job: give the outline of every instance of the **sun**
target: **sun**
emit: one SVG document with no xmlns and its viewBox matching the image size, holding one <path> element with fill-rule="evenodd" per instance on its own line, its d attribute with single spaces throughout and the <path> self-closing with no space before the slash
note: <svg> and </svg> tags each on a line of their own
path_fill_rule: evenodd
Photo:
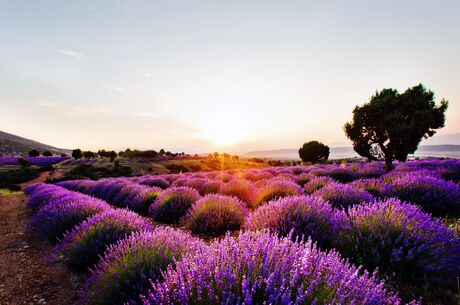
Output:
<svg viewBox="0 0 460 305">
<path fill-rule="evenodd" d="M 249 139 L 253 129 L 251 121 L 245 118 L 245 115 L 237 113 L 233 110 L 225 109 L 220 109 L 219 111 L 215 111 L 212 113 L 207 113 L 198 124 L 198 133 L 199 137 L 216 146 L 224 148 L 236 145 L 244 141 Z"/>
</svg>

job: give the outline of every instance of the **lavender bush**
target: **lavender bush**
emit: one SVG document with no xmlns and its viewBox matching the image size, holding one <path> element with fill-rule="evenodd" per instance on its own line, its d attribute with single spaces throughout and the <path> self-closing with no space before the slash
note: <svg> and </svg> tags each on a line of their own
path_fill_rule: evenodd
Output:
<svg viewBox="0 0 460 305">
<path fill-rule="evenodd" d="M 350 226 L 342 232 L 338 240 L 339 252 L 353 261 L 371 271 L 377 269 L 384 275 L 401 282 L 415 283 L 445 281 L 454 278 L 460 274 L 460 240 L 454 234 L 442 221 L 431 218 L 429 214 L 422 213 L 417 206 L 404 203 L 394 198 L 383 201 L 379 201 L 351 207 L 348 211 L 350 222 Z"/>
<path fill-rule="evenodd" d="M 269 202 L 249 214 L 245 221 L 244 228 L 251 230 L 259 230 L 265 228 L 282 236 L 286 236 L 291 233 L 292 238 L 305 238 L 309 237 L 319 245 L 322 249 L 331 249 L 336 236 L 341 230 L 347 226 L 348 220 L 346 214 L 342 211 L 336 210 L 326 201 L 318 197 L 306 196 L 292 196 Z"/>
<path fill-rule="evenodd" d="M 77 271 L 81 271 L 88 267 L 97 263 L 100 255 L 102 255 L 106 247 L 116 242 L 133 232 L 139 232 L 143 230 L 151 230 L 151 226 L 144 219 L 134 212 L 122 209 L 113 209 L 97 214 L 86 220 L 66 234 L 56 249 L 57 253 L 61 254 L 71 268 Z"/>
<path fill-rule="evenodd" d="M 350 206 L 361 203 L 373 201 L 374 197 L 365 191 L 346 184 L 334 183 L 329 184 L 318 190 L 313 193 L 313 196 L 317 196 L 321 197 L 330 203 L 334 207 L 347 210 Z"/>
<path fill-rule="evenodd" d="M 303 194 L 303 189 L 299 185 L 294 182 L 290 181 L 278 180 L 267 181 L 264 186 L 260 189 L 254 202 L 254 206 L 258 206 L 266 202 L 270 201 L 274 199 L 288 196 L 299 195 Z"/>
<path fill-rule="evenodd" d="M 173 266 L 184 254 L 193 252 L 197 248 L 203 246 L 202 242 L 183 232 L 168 228 L 160 228 L 153 231 L 145 231 L 133 233 L 128 237 L 119 241 L 115 244 L 108 247 L 101 260 L 93 270 L 85 285 L 86 290 L 85 297 L 86 302 L 90 304 L 141 304 L 140 295 L 147 293 L 150 286 L 150 281 L 162 280 L 162 273 L 169 265 Z"/>
<path fill-rule="evenodd" d="M 235 197 L 231 197 L 217 194 L 209 194 L 195 203 L 187 214 L 185 219 L 186 225 L 191 231 L 198 234 L 213 235 L 221 235 L 228 231 L 237 230 L 241 227 L 248 212 L 245 204 Z"/>
<path fill-rule="evenodd" d="M 386 290 L 383 283 L 378 281 L 375 275 L 369 275 L 366 271 L 362 271 L 342 260 L 335 252 L 325 253 L 320 251 L 309 241 L 305 243 L 291 242 L 290 237 L 278 239 L 274 234 L 260 233 L 240 233 L 237 239 L 227 235 L 223 240 L 214 242 L 208 247 L 203 247 L 196 253 L 184 256 L 175 268 L 169 266 L 162 282 L 154 282 L 150 293 L 143 298 L 145 304 L 297 304 L 401 304 L 400 299 L 394 294 Z"/>
<path fill-rule="evenodd" d="M 149 209 L 149 213 L 154 220 L 159 222 L 166 223 L 172 223 L 176 222 L 186 214 L 193 204 L 201 198 L 198 192 L 194 189 L 187 187 L 174 187 L 167 190 L 163 191 L 160 195 L 150 207 Z"/>
</svg>

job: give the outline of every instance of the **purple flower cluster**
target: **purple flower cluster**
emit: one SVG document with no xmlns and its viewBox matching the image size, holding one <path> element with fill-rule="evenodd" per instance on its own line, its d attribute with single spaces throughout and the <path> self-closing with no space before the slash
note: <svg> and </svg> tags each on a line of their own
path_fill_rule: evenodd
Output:
<svg viewBox="0 0 460 305">
<path fill-rule="evenodd" d="M 229 182 L 221 185 L 220 192 L 221 194 L 229 196 L 234 196 L 246 203 L 249 207 L 253 207 L 254 202 L 257 191 L 256 187 L 249 181 L 243 180 L 233 180 Z"/>
<path fill-rule="evenodd" d="M 100 257 L 104 252 L 105 248 L 132 233 L 152 229 L 151 225 L 144 219 L 134 212 L 122 209 L 111 209 L 95 215 L 76 226 L 69 232 L 64 237 L 57 248 L 57 253 L 63 256 L 70 267 L 75 270 L 84 270 L 88 267 L 97 263 Z"/>
<path fill-rule="evenodd" d="M 168 228 L 160 228 L 153 231 L 145 231 L 133 233 L 128 237 L 119 241 L 115 244 L 108 247 L 100 261 L 92 271 L 90 276 L 85 285 L 85 300 L 91 304 L 141 304 L 140 295 L 147 293 L 150 286 L 150 281 L 162 280 L 162 272 L 167 270 L 168 265 L 173 266 L 184 255 L 204 246 L 202 242 L 186 233 Z"/>
<path fill-rule="evenodd" d="M 53 157 L 25 157 L 24 159 L 29 162 L 30 165 L 44 166 L 53 165 L 61 162 L 69 158 L 70 157 L 59 157 L 55 156 L 55 157 L 51 156 Z M 0 166 L 9 165 L 18 165 L 18 157 L 0 157 Z"/>
<path fill-rule="evenodd" d="M 51 196 L 48 203 L 44 204 L 33 217 L 29 224 L 30 227 L 44 236 L 50 241 L 54 242 L 61 238 L 65 233 L 83 221 L 92 216 L 101 212 L 111 209 L 107 203 L 101 200 L 82 194 L 69 191 L 61 191 L 69 194 L 65 196 L 54 197 L 62 192 L 51 192 Z"/>
<path fill-rule="evenodd" d="M 222 235 L 228 231 L 239 230 L 243 224 L 245 216 L 249 213 L 244 203 L 235 197 L 231 197 L 223 195 L 214 194 L 210 194 L 195 202 L 185 217 L 186 226 L 194 233 L 208 235 Z"/>
<path fill-rule="evenodd" d="M 189 187 L 172 187 L 162 192 L 160 195 L 150 207 L 149 212 L 150 216 L 156 221 L 163 223 L 173 223 L 178 221 L 185 215 L 195 202 L 201 198 L 200 194 L 194 189 Z"/>
<path fill-rule="evenodd" d="M 460 186 L 452 182 L 446 181 L 432 177 L 415 173 L 410 173 L 398 178 L 394 179 L 391 183 L 387 184 L 380 194 L 385 197 L 395 197 L 400 199 L 400 200 L 416 204 L 422 208 L 425 212 L 431 213 L 435 216 L 460 216 Z"/>
<path fill-rule="evenodd" d="M 313 193 L 313 196 L 317 196 L 321 197 L 330 203 L 334 207 L 342 209 L 347 210 L 350 206 L 367 202 L 373 201 L 374 197 L 370 194 L 364 190 L 356 188 L 350 185 L 346 184 L 335 183 L 330 183 L 318 190 Z"/>
<path fill-rule="evenodd" d="M 394 198 L 383 201 L 378 201 L 351 207 L 348 211 L 350 226 L 343 230 L 338 239 L 338 248 L 341 254 L 370 271 L 378 268 L 379 272 L 397 280 L 415 283 L 443 281 L 449 280 L 460 274 L 460 239 L 440 220 L 434 219 L 421 211 L 417 206 L 403 203 Z"/>
<path fill-rule="evenodd" d="M 254 206 L 259 206 L 264 203 L 278 198 L 289 196 L 297 196 L 303 194 L 303 189 L 296 183 L 292 181 L 282 179 L 280 180 L 276 179 L 274 180 L 270 180 L 266 181 L 259 191 L 255 200 Z"/>
<path fill-rule="evenodd" d="M 394 294 L 386 290 L 383 283 L 378 280 L 375 275 L 371 275 L 343 261 L 335 252 L 326 253 L 319 251 L 311 241 L 298 243 L 291 241 L 290 237 L 280 239 L 274 235 L 263 232 L 241 234 L 236 238 L 227 235 L 223 240 L 214 242 L 210 246 L 202 248 L 195 253 L 187 255 L 174 267 L 169 266 L 162 282 L 153 282 L 151 291 L 144 298 L 144 304 L 309 304 L 401 304 L 400 299 Z"/>
<path fill-rule="evenodd" d="M 346 227 L 348 222 L 346 214 L 342 211 L 334 209 L 331 205 L 320 197 L 304 196 L 292 196 L 269 202 L 249 214 L 245 221 L 244 228 L 251 230 L 267 229 L 282 236 L 286 236 L 291 234 L 292 238 L 307 239 L 308 236 L 319 245 L 322 249 L 331 249 L 334 241 L 338 233 Z"/>
</svg>

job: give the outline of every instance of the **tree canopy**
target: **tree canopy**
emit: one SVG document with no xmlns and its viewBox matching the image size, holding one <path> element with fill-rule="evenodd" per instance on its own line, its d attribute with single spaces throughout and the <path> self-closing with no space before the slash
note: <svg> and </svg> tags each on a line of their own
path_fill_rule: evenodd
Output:
<svg viewBox="0 0 460 305">
<path fill-rule="evenodd" d="M 310 141 L 310 142 L 303 144 L 303 145 L 299 150 L 299 155 L 303 162 L 320 163 L 327 161 L 329 154 L 330 150 L 329 147 L 317 141 Z"/>
<path fill-rule="evenodd" d="M 414 153 L 422 139 L 433 136 L 439 128 L 443 127 L 445 122 L 445 112 L 448 106 L 448 102 L 442 98 L 438 106 L 434 99 L 434 93 L 420 84 L 406 90 L 402 95 L 396 89 L 384 89 L 372 96 L 369 102 L 361 106 L 355 106 L 352 120 L 344 125 L 344 130 L 347 136 L 353 143 L 353 148 L 358 154 L 371 160 L 385 160 L 387 169 L 392 169 L 392 160 L 406 161 L 408 154 Z"/>
</svg>

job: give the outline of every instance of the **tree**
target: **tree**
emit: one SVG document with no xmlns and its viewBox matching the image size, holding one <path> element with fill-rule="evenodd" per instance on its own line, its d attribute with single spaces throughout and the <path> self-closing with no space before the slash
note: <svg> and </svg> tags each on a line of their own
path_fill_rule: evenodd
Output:
<svg viewBox="0 0 460 305">
<path fill-rule="evenodd" d="M 30 166 L 30 163 L 28 161 L 21 157 L 19 157 L 18 160 L 18 164 L 20 165 L 21 169 L 25 169 L 25 168 Z"/>
<path fill-rule="evenodd" d="M 320 163 L 327 161 L 329 155 L 329 151 L 330 151 L 329 147 L 317 141 L 310 141 L 310 142 L 303 144 L 303 145 L 299 150 L 299 155 L 303 162 Z"/>
<path fill-rule="evenodd" d="M 38 150 L 34 149 L 30 151 L 29 151 L 28 155 L 31 157 L 38 157 L 40 154 Z"/>
<path fill-rule="evenodd" d="M 79 149 L 74 149 L 72 152 L 72 157 L 76 160 L 81 159 L 83 156 L 82 151 Z"/>
<path fill-rule="evenodd" d="M 218 152 L 214 152 L 213 155 L 216 159 L 217 158 L 219 157 L 219 153 Z"/>
<path fill-rule="evenodd" d="M 443 128 L 445 121 L 445 112 L 448 107 L 448 102 L 442 98 L 440 105 L 436 105 L 433 92 L 427 89 L 420 84 L 408 89 L 400 95 L 395 89 L 384 89 L 372 96 L 368 103 L 354 108 L 352 121 L 348 122 L 344 125 L 344 130 L 347 136 L 353 143 L 354 150 L 360 155 L 370 160 L 385 160 L 385 166 L 387 170 L 392 170 L 392 160 L 407 161 L 407 155 L 415 152 L 421 140 L 432 136 L 436 133 L 435 129 Z"/>
<path fill-rule="evenodd" d="M 50 151 L 45 151 L 44 153 L 43 151 L 43 156 L 49 157 L 53 155 L 52 154 Z"/>
<path fill-rule="evenodd" d="M 91 151 L 84 151 L 83 153 L 83 157 L 87 159 L 91 159 L 97 157 L 97 154 Z"/>
<path fill-rule="evenodd" d="M 117 156 L 117 153 L 116 152 L 112 150 L 113 151 L 108 152 L 108 156 L 110 160 L 110 162 L 113 162 Z"/>
</svg>

